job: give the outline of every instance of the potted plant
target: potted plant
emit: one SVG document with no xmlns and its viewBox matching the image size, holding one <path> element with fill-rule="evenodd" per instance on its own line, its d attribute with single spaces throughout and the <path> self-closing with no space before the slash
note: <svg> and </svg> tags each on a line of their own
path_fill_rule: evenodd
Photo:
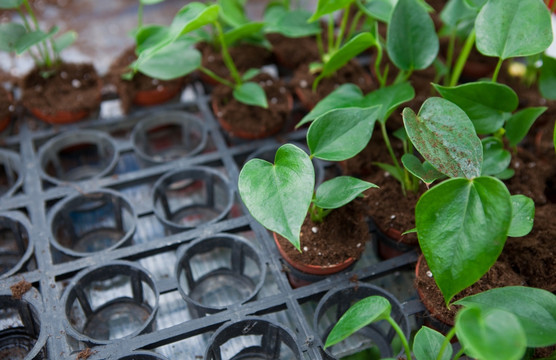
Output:
<svg viewBox="0 0 556 360">
<path fill-rule="evenodd" d="M 314 170 L 311 161 L 312 157 L 332 161 L 339 161 L 354 155 L 364 147 L 370 137 L 378 112 L 378 106 L 363 109 L 351 108 L 333 110 L 323 115 L 312 123 L 307 133 L 307 143 L 310 150 L 310 155 L 292 144 L 284 145 L 277 150 L 274 164 L 258 159 L 252 159 L 243 166 L 238 179 L 238 190 L 245 205 L 254 218 L 265 227 L 275 233 L 275 240 L 284 258 L 294 267 L 302 271 L 321 275 L 339 271 L 344 269 L 354 262 L 363 249 L 368 235 L 367 226 L 361 213 L 357 214 L 346 210 L 345 206 L 362 193 L 375 185 L 349 176 L 340 176 L 324 182 L 315 191 L 314 184 Z M 326 223 L 341 215 L 344 217 L 336 220 L 341 227 L 328 234 L 329 239 L 324 242 L 327 231 Z M 327 247 L 332 248 L 339 254 L 324 255 Z M 331 263 L 332 255 L 336 260 Z"/>
<path fill-rule="evenodd" d="M 0 1 L 0 9 L 17 9 L 24 24 L 13 22 L 2 25 L 1 29 L 3 38 L 9 40 L 2 48 L 20 54 L 28 52 L 35 62 L 35 68 L 22 79 L 20 85 L 22 92 L 22 103 L 35 116 L 49 123 L 66 123 L 81 120 L 100 105 L 100 82 L 97 72 L 92 64 L 76 64 L 64 63 L 60 57 L 60 52 L 76 40 L 77 34 L 73 31 L 69 31 L 55 38 L 53 37 L 58 31 L 58 27 L 54 27 L 47 32 L 40 29 L 37 18 L 27 0 Z"/>
</svg>

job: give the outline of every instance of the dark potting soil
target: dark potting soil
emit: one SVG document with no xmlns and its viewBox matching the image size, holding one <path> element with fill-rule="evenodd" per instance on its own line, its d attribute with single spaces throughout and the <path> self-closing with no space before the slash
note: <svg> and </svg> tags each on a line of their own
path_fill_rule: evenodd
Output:
<svg viewBox="0 0 556 360">
<path fill-rule="evenodd" d="M 131 47 L 124 51 L 121 55 L 117 57 L 111 65 L 104 79 L 105 83 L 115 86 L 116 90 L 121 101 L 122 110 L 127 114 L 133 104 L 133 100 L 139 91 L 147 91 L 156 90 L 161 91 L 165 88 L 181 88 L 185 79 L 181 78 L 166 81 L 155 79 L 138 72 L 134 76 L 131 80 L 124 80 L 121 76 L 130 71 L 128 67 L 131 63 L 137 59 L 135 52 L 135 48 Z"/>
<path fill-rule="evenodd" d="M 324 222 L 319 224 L 311 221 L 309 217 L 306 218 L 301 229 L 301 240 L 300 245 L 303 252 L 300 252 L 286 239 L 278 235 L 278 240 L 282 248 L 292 260 L 303 264 L 324 266 L 342 263 L 351 257 L 356 259 L 360 257 L 365 247 L 365 243 L 369 238 L 369 232 L 367 223 L 362 215 L 361 204 L 356 200 L 343 207 L 334 210 L 326 217 Z"/>
<path fill-rule="evenodd" d="M 308 65 L 301 65 L 295 73 L 290 84 L 295 90 L 297 95 L 304 106 L 309 110 L 313 108 L 319 101 L 338 87 L 343 84 L 348 83 L 352 83 L 360 87 L 365 95 L 375 88 L 372 81 L 370 74 L 360 65 L 356 61 L 352 60 L 328 78 L 324 78 L 320 81 L 316 92 L 312 92 L 312 84 L 316 76 L 310 73 Z"/>
<path fill-rule="evenodd" d="M 256 69 L 260 69 L 262 66 L 270 63 L 272 59 L 272 53 L 267 49 L 259 46 L 248 44 L 239 44 L 228 49 L 236 67 L 240 73 L 242 73 L 252 68 Z M 202 54 L 202 66 L 212 71 L 223 78 L 232 79 L 228 69 L 223 62 L 220 49 L 216 49 L 206 43 L 200 43 L 198 47 Z"/>
<path fill-rule="evenodd" d="M 512 155 L 511 167 L 515 172 L 513 177 L 505 181 L 509 190 L 512 195 L 521 194 L 525 195 L 533 199 L 536 205 L 542 205 L 547 203 L 547 191 L 549 191 L 549 182 L 556 179 L 556 155 L 552 150 L 552 161 L 540 158 L 523 148 L 518 148 L 518 153 Z"/>
<path fill-rule="evenodd" d="M 289 69 L 293 70 L 304 64 L 308 64 L 319 60 L 319 54 L 317 45 L 314 37 L 288 38 L 279 34 L 268 34 L 267 38 L 272 45 L 272 51 L 276 59 L 277 63 Z"/>
<path fill-rule="evenodd" d="M 281 129 L 284 125 L 288 117 L 291 110 L 291 97 L 286 86 L 282 81 L 271 76 L 265 73 L 261 73 L 252 79 L 251 81 L 259 83 L 265 91 L 269 107 L 266 109 L 255 106 L 249 106 L 239 102 L 233 97 L 233 90 L 227 86 L 221 85 L 215 87 L 212 93 L 213 101 L 217 102 L 218 111 L 215 115 L 224 119 L 228 123 L 237 131 L 245 132 L 253 134 L 259 133 L 274 132 L 275 129 Z"/>
<path fill-rule="evenodd" d="M 53 68 L 51 75 L 46 78 L 41 75 L 45 69 L 35 68 L 21 79 L 22 98 L 22 102 L 25 107 L 29 109 L 35 108 L 40 109 L 43 113 L 51 115 L 59 111 L 69 111 L 71 112 L 85 110 L 90 111 L 97 109 L 100 103 L 100 94 L 101 86 L 99 77 L 93 65 L 89 64 L 61 63 Z"/>
<path fill-rule="evenodd" d="M 415 281 L 415 285 L 419 291 L 421 299 L 433 317 L 448 325 L 453 326 L 455 316 L 460 307 L 453 304 L 450 308 L 446 307 L 443 295 L 438 288 L 434 279 L 434 274 L 430 276 L 430 270 L 424 258 L 422 258 Z M 513 271 L 511 266 L 505 262 L 498 260 L 491 268 L 479 281 L 456 295 L 452 301 L 456 301 L 467 296 L 474 295 L 492 289 L 507 286 L 521 286 L 526 285 L 524 278 Z"/>
</svg>

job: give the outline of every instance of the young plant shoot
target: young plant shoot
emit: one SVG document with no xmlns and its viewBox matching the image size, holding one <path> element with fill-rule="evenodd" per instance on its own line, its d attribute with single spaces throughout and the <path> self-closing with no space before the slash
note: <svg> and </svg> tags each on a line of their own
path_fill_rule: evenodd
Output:
<svg viewBox="0 0 556 360">
<path fill-rule="evenodd" d="M 364 191 L 376 185 L 348 176 L 337 177 L 323 183 L 315 190 L 314 168 L 310 159 L 315 158 L 330 161 L 339 161 L 347 159 L 355 155 L 365 147 L 371 137 L 374 124 L 381 108 L 376 106 L 367 108 L 347 108 L 330 111 L 316 119 L 311 125 L 307 133 L 307 141 L 310 151 L 310 155 L 292 144 L 285 144 L 278 149 L 274 164 L 260 159 L 253 159 L 246 163 L 239 174 L 238 186 L 240 195 L 251 215 L 266 228 L 286 238 L 300 251 L 300 233 L 302 224 L 308 213 L 313 221 L 321 223 L 330 211 L 345 205 L 357 197 Z"/>
</svg>

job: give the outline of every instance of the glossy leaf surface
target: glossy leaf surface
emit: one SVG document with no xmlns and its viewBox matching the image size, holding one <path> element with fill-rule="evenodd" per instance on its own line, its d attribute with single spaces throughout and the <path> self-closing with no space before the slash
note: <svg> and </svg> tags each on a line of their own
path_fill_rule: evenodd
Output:
<svg viewBox="0 0 556 360">
<path fill-rule="evenodd" d="M 488 290 L 477 295 L 469 296 L 454 303 L 465 306 L 479 307 L 484 310 L 493 309 L 501 309 L 506 311 L 515 315 L 519 321 L 525 332 L 527 340 L 527 345 L 531 347 L 540 347 L 552 345 L 556 343 L 556 295 L 545 290 L 529 287 L 511 286 Z"/>
<path fill-rule="evenodd" d="M 436 282 L 442 292 L 447 303 L 459 292 L 477 281 L 495 262 L 502 250 L 509 230 L 512 213 L 512 205 L 510 195 L 506 187 L 500 180 L 489 177 L 480 177 L 470 180 L 461 178 L 449 179 L 435 186 L 422 195 L 416 206 L 415 217 L 419 243 Z"/>
<path fill-rule="evenodd" d="M 423 181 L 424 183 L 429 184 L 440 178 L 444 176 L 443 174 L 438 171 L 427 161 L 422 163 L 415 155 L 411 154 L 404 154 L 401 159 L 403 166 L 412 174 Z"/>
<path fill-rule="evenodd" d="M 314 203 L 319 207 L 325 209 L 335 209 L 347 204 L 357 197 L 364 191 L 372 187 L 377 187 L 376 185 L 350 176 L 338 176 L 321 184 L 317 189 L 315 196 Z"/>
<path fill-rule="evenodd" d="M 135 37 L 136 48 L 135 49 L 136 54 L 140 54 L 144 50 L 149 48 L 159 43 L 168 37 L 169 28 L 163 26 L 157 25 L 147 25 L 142 27 L 136 32 Z"/>
<path fill-rule="evenodd" d="M 347 83 L 348 84 L 343 84 L 317 103 L 315 107 L 306 115 L 302 119 L 297 125 L 297 127 L 312 121 L 330 110 L 351 107 L 356 107 L 363 98 L 362 90 L 356 84 Z"/>
<path fill-rule="evenodd" d="M 505 59 L 513 57 L 533 55 L 544 51 L 552 43 L 552 30 L 550 14 L 545 4 L 538 0 L 489 0 L 480 10 L 475 23 L 477 48 L 483 55 L 498 57 Z"/>
<path fill-rule="evenodd" d="M 350 4 L 355 0 L 319 0 L 315 11 L 311 17 L 308 21 L 313 22 L 319 20 L 322 16 L 330 14 L 338 10 L 346 8 Z"/>
<path fill-rule="evenodd" d="M 367 15 L 377 19 L 385 23 L 389 23 L 393 11 L 396 4 L 397 4 L 398 0 L 370 0 L 372 1 L 367 1 L 363 3 L 363 7 Z"/>
<path fill-rule="evenodd" d="M 417 0 L 399 0 L 393 11 L 387 32 L 387 48 L 389 56 L 394 64 L 399 68 L 403 70 L 418 70 L 426 68 L 433 62 L 437 55 L 439 48 L 439 41 L 434 26 L 433 22 L 426 10 Z"/>
<path fill-rule="evenodd" d="M 370 140 L 378 113 L 380 107 L 377 106 L 369 108 L 348 108 L 333 110 L 326 113 L 314 121 L 309 128 L 307 135 L 307 143 L 313 156 L 324 160 L 333 161 L 341 161 L 352 157 L 361 151 L 367 144 Z"/>
<path fill-rule="evenodd" d="M 505 134 L 508 139 L 511 146 L 515 146 L 520 143 L 527 134 L 529 130 L 538 117 L 544 113 L 548 109 L 545 107 L 530 107 L 519 111 L 511 116 L 507 121 L 505 127 Z"/>
<path fill-rule="evenodd" d="M 376 43 L 376 40 L 372 34 L 368 32 L 364 32 L 357 35 L 347 42 L 331 56 L 329 60 L 325 62 L 321 75 L 322 76 L 327 77 L 345 65 L 350 60 L 363 51 Z"/>
<path fill-rule="evenodd" d="M 63 34 L 55 39 L 53 43 L 54 45 L 54 52 L 59 53 L 66 48 L 70 46 L 76 41 L 78 36 L 76 32 L 74 31 L 68 31 Z"/>
<path fill-rule="evenodd" d="M 473 178 L 480 175 L 482 163 L 482 143 L 476 135 L 473 125 L 465 113 L 459 107 L 447 100 L 433 97 L 425 100 L 417 116 L 410 108 L 405 108 L 403 112 L 403 120 L 407 133 L 415 147 L 426 160 L 430 162 L 432 166 L 442 173 L 451 177 L 460 177 Z"/>
<path fill-rule="evenodd" d="M 302 224 L 307 214 L 314 190 L 314 170 L 310 158 L 304 151 L 293 145 L 287 144 L 280 147 L 276 153 L 274 164 L 258 159 L 253 159 L 246 163 L 239 174 L 238 185 L 240 196 L 253 217 L 266 228 L 279 234 L 286 238 L 299 250 L 300 246 L 299 236 Z"/>
<path fill-rule="evenodd" d="M 216 21 L 218 17 L 220 9 L 219 5 L 212 5 L 208 6 L 199 2 L 191 2 L 178 11 L 173 20 L 171 26 L 170 24 L 169 36 L 174 39 L 182 35 L 200 28 Z"/>
<path fill-rule="evenodd" d="M 524 195 L 511 195 L 512 205 L 512 219 L 508 235 L 512 237 L 519 237 L 527 235 L 532 230 L 534 223 L 535 206 L 532 199 Z"/>
<path fill-rule="evenodd" d="M 404 82 L 378 89 L 366 95 L 358 105 L 362 107 L 381 105 L 381 108 L 378 117 L 378 121 L 385 123 L 388 118 L 397 107 L 405 102 L 412 100 L 415 96 L 415 91 L 409 82 Z"/>
<path fill-rule="evenodd" d="M 446 337 L 437 331 L 425 326 L 423 326 L 417 333 L 414 338 L 413 351 L 417 360 L 436 360 L 443 342 Z M 444 351 L 440 360 L 450 360 L 452 353 L 452 346 L 447 346 Z"/>
<path fill-rule="evenodd" d="M 326 339 L 325 348 L 336 344 L 362 328 L 374 322 L 388 318 L 391 312 L 391 304 L 386 298 L 379 296 L 370 296 L 359 301 L 350 307 L 342 316 L 338 321 Z"/>
<path fill-rule="evenodd" d="M 311 13 L 305 10 L 297 9 L 288 11 L 284 8 L 280 6 L 275 6 L 265 13 L 265 33 L 279 33 L 290 38 L 294 38 L 315 35 L 322 31 L 318 22 L 308 23 Z"/>
<path fill-rule="evenodd" d="M 543 64 L 540 70 L 539 83 L 539 89 L 543 97 L 550 100 L 556 100 L 556 59 L 545 55 L 543 57 Z"/>
<path fill-rule="evenodd" d="M 235 99 L 245 104 L 249 105 L 258 106 L 264 108 L 268 108 L 268 104 L 264 90 L 259 84 L 252 82 L 246 82 L 237 87 L 233 91 L 233 95 Z"/>
<path fill-rule="evenodd" d="M 227 46 L 230 47 L 234 45 L 237 42 L 261 31 L 264 25 L 262 22 L 249 22 L 251 23 L 244 24 L 233 29 L 229 31 L 224 34 L 224 40 Z"/>
<path fill-rule="evenodd" d="M 440 17 L 444 24 L 449 27 L 451 31 L 454 31 L 458 34 L 463 36 L 467 35 L 473 26 L 476 17 L 478 13 L 478 9 L 473 8 L 464 0 L 451 0 L 446 3 L 440 14 Z"/>
<path fill-rule="evenodd" d="M 58 26 L 54 26 L 48 33 L 38 30 L 32 32 L 28 32 L 20 37 L 17 42 L 15 46 L 15 50 L 18 55 L 23 53 L 33 46 L 37 45 L 42 42 L 50 38 L 55 34 L 56 34 L 58 30 Z"/>
<path fill-rule="evenodd" d="M 481 173 L 483 175 L 495 175 L 500 173 L 506 169 L 510 165 L 511 159 L 511 155 L 509 151 L 505 150 L 503 142 L 499 139 L 495 137 L 488 137 L 482 139 L 483 149 L 483 163 Z"/>
<path fill-rule="evenodd" d="M 164 80 L 174 79 L 188 74 L 197 69 L 201 63 L 201 55 L 199 51 L 190 46 L 190 42 L 184 41 L 177 41 L 168 45 L 149 57 L 144 58 L 142 62 L 136 61 L 137 70 L 151 77 Z M 181 56 L 174 56 L 177 52 Z"/>
<path fill-rule="evenodd" d="M 219 14 L 224 23 L 234 28 L 250 22 L 245 12 L 246 7 L 239 1 L 235 0 L 218 0 L 218 4 L 220 5 L 222 11 Z"/>
<path fill-rule="evenodd" d="M 26 29 L 22 24 L 16 23 L 4 23 L 0 25 L 0 51 L 12 52 L 16 52 L 16 45 L 20 38 L 26 33 Z"/>
<path fill-rule="evenodd" d="M 478 134 L 489 134 L 494 132 L 503 127 L 505 118 L 503 113 L 512 112 L 517 109 L 518 103 L 518 98 L 516 93 L 509 87 L 505 85 L 492 82 L 475 82 L 452 87 L 439 86 L 435 84 L 434 86 L 441 96 L 457 105 L 465 112 L 472 122 Z"/>
</svg>

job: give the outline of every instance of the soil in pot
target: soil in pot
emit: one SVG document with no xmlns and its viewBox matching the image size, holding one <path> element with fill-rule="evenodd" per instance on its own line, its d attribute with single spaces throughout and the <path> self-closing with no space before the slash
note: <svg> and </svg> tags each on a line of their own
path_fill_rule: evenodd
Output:
<svg viewBox="0 0 556 360">
<path fill-rule="evenodd" d="M 304 222 L 301 229 L 301 240 L 300 245 L 303 252 L 300 252 L 286 239 L 277 234 L 277 240 L 289 259 L 302 264 L 328 267 L 329 266 L 343 263 L 350 258 L 358 259 L 361 255 L 365 247 L 365 243 L 369 237 L 369 233 L 367 223 L 362 215 L 361 204 L 356 200 L 343 207 L 334 210 L 326 217 L 324 222 L 320 223 L 313 223 L 308 216 Z"/>
<path fill-rule="evenodd" d="M 111 65 L 105 79 L 106 83 L 114 85 L 121 101 L 122 110 L 126 113 L 128 113 L 132 105 L 146 106 L 157 105 L 165 102 L 175 97 L 181 90 L 184 82 L 184 78 L 180 78 L 166 81 L 155 79 L 141 73 L 137 72 L 131 80 L 122 79 L 121 75 L 129 72 L 128 66 L 137 59 L 135 52 L 135 48 L 131 47 L 122 53 Z"/>
<path fill-rule="evenodd" d="M 21 79 L 22 104 L 40 119 L 49 123 L 70 123 L 84 118 L 99 107 L 101 98 L 100 93 L 101 88 L 99 76 L 92 64 L 60 63 L 49 71 L 50 76 L 46 77 L 43 76 L 45 69 L 35 68 Z"/>
<path fill-rule="evenodd" d="M 372 81 L 370 74 L 360 65 L 354 60 L 351 61 L 328 78 L 323 78 L 318 85 L 316 93 L 312 91 L 312 85 L 316 77 L 315 75 L 309 72 L 309 66 L 306 64 L 299 67 L 295 72 L 290 84 L 294 88 L 296 93 L 304 107 L 308 110 L 312 109 L 320 100 L 329 94 L 339 86 L 346 83 L 352 83 L 360 87 L 365 95 L 375 88 Z"/>
<path fill-rule="evenodd" d="M 229 87 L 222 85 L 215 87 L 212 93 L 213 110 L 221 125 L 225 130 L 233 136 L 248 139 L 262 138 L 273 135 L 281 130 L 284 126 L 289 116 L 292 106 L 292 98 L 283 82 L 265 73 L 261 73 L 252 79 L 251 81 L 259 83 L 263 88 L 267 97 L 268 109 L 255 106 L 251 106 L 238 102 L 233 96 L 233 90 Z"/>
<path fill-rule="evenodd" d="M 278 64 L 291 70 L 295 70 L 302 65 L 317 61 L 320 58 L 315 38 L 312 37 L 289 38 L 279 34 L 268 34 L 267 38 L 272 45 L 272 51 Z M 303 48 L 303 52 L 299 50 Z"/>
</svg>

